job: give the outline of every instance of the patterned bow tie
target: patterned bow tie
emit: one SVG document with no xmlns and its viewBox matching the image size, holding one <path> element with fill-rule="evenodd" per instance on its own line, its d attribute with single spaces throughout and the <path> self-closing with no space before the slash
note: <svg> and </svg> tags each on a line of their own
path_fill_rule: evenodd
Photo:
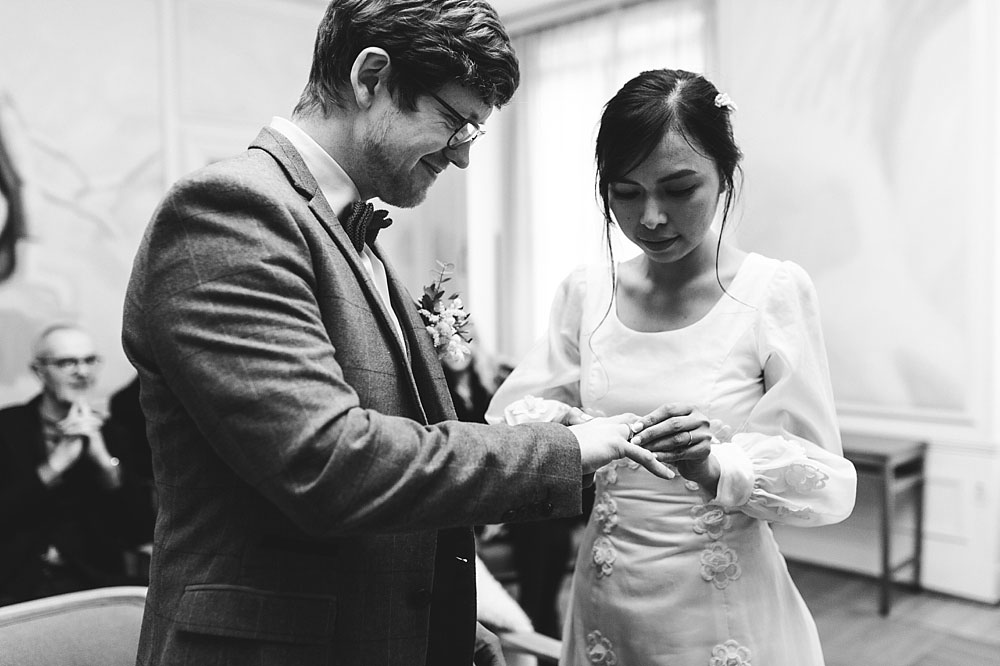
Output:
<svg viewBox="0 0 1000 666">
<path fill-rule="evenodd" d="M 346 219 L 341 218 L 342 224 L 357 251 L 361 253 L 366 242 L 370 244 L 374 242 L 380 230 L 390 225 L 393 221 L 388 217 L 388 212 L 384 210 L 375 210 L 372 204 L 367 202 L 356 201 L 346 213 Z"/>
</svg>

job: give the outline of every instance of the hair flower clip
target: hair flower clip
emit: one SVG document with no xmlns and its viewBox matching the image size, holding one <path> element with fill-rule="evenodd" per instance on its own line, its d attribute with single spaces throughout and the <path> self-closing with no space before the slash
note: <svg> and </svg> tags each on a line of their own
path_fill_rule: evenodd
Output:
<svg viewBox="0 0 1000 666">
<path fill-rule="evenodd" d="M 714 105 L 721 108 L 723 107 L 727 108 L 731 112 L 735 112 L 739 109 L 727 93 L 718 93 L 714 100 Z"/>
<path fill-rule="evenodd" d="M 421 298 L 417 303 L 418 310 L 425 324 L 425 329 L 431 337 L 440 361 L 459 362 L 472 355 L 470 344 L 472 337 L 468 330 L 468 315 L 457 293 L 445 299 L 444 283 L 449 282 L 454 265 L 437 261 L 438 267 L 434 281 L 425 287 Z"/>
</svg>

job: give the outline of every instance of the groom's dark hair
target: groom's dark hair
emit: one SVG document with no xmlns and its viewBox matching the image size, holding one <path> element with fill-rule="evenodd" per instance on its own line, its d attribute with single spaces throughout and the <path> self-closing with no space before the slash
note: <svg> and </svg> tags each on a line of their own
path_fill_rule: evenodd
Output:
<svg viewBox="0 0 1000 666">
<path fill-rule="evenodd" d="M 325 116 L 344 103 L 344 95 L 354 61 L 363 48 L 374 46 L 384 49 L 391 59 L 388 89 L 403 109 L 414 110 L 416 97 L 427 90 L 435 92 L 448 83 L 454 82 L 476 91 L 483 102 L 492 107 L 500 107 L 511 99 L 519 83 L 519 65 L 509 38 L 495 10 L 484 0 L 332 0 L 317 31 L 309 80 L 293 113 L 321 112 Z"/>
</svg>

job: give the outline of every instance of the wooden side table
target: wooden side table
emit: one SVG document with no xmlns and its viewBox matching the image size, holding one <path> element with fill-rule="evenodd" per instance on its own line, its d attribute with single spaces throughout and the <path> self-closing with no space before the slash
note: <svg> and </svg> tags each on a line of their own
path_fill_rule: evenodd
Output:
<svg viewBox="0 0 1000 666">
<path fill-rule="evenodd" d="M 887 616 L 891 609 L 891 594 L 896 572 L 910 564 L 913 568 L 912 585 L 920 590 L 922 552 L 926 442 L 900 440 L 845 434 L 843 438 L 844 456 L 854 464 L 858 474 L 868 474 L 880 479 L 880 509 L 881 565 L 879 611 L 880 615 Z M 914 509 L 915 515 L 913 554 L 909 557 L 896 563 L 892 561 L 892 537 L 896 500 L 899 495 L 912 489 L 915 493 Z"/>
</svg>

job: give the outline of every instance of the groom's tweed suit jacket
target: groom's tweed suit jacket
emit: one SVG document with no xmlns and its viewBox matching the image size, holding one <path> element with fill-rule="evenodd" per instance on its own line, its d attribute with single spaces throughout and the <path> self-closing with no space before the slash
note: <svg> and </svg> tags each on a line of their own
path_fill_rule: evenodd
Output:
<svg viewBox="0 0 1000 666">
<path fill-rule="evenodd" d="M 265 128 L 244 155 L 195 172 L 172 188 L 152 219 L 135 260 L 124 309 L 123 343 L 141 379 L 141 403 L 147 418 L 159 502 L 150 583 L 139 648 L 138 664 L 245 665 L 469 666 L 471 660 L 475 613 L 473 540 L 468 525 L 575 514 L 581 509 L 579 447 L 568 429 L 554 424 L 508 427 L 457 423 L 439 361 L 408 294 L 386 262 L 392 305 L 403 329 L 408 350 L 401 345 L 359 256 L 298 153 L 282 135 Z"/>
</svg>

